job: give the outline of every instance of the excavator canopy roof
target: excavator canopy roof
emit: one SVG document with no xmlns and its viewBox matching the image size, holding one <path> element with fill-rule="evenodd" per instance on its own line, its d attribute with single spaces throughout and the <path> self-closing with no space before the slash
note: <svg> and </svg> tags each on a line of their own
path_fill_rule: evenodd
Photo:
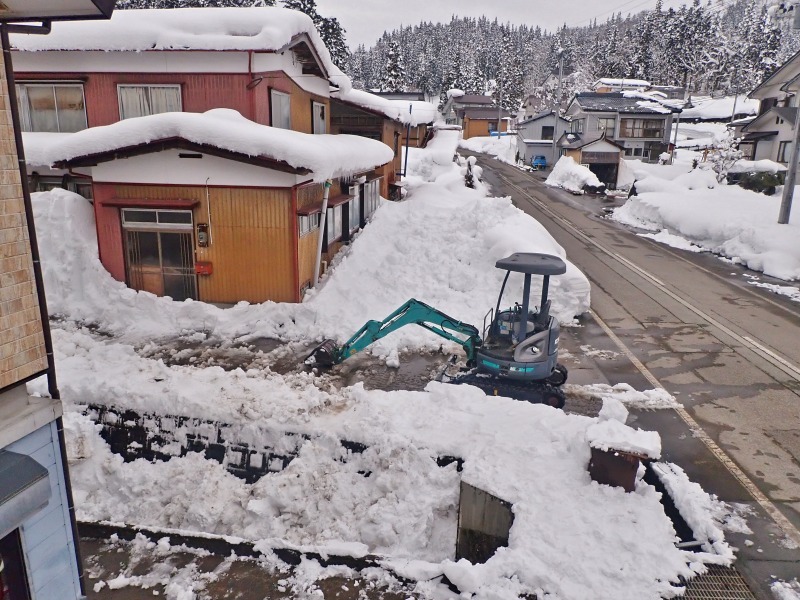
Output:
<svg viewBox="0 0 800 600">
<path fill-rule="evenodd" d="M 566 264 L 562 259 L 556 256 L 552 255 L 536 253 L 515 253 L 507 257 L 496 262 L 496 267 L 503 270 L 523 273 L 525 274 L 549 276 L 562 274 L 566 272 Z"/>
</svg>

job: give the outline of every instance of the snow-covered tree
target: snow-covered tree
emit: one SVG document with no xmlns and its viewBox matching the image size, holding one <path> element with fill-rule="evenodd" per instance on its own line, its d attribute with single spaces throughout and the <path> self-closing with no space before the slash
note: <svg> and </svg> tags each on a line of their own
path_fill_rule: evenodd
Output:
<svg viewBox="0 0 800 600">
<path fill-rule="evenodd" d="M 742 151 L 738 149 L 740 139 L 734 137 L 732 132 L 728 132 L 727 136 L 715 144 L 708 160 L 712 163 L 712 168 L 716 175 L 718 181 L 723 182 L 727 176 L 729 170 L 743 155 Z"/>
<path fill-rule="evenodd" d="M 322 18 L 322 22 L 318 27 L 322 40 L 328 50 L 335 65 L 341 69 L 346 69 L 350 53 L 345 38 L 345 31 L 341 26 L 337 18 L 332 18 Z"/>
<path fill-rule="evenodd" d="M 390 92 L 399 92 L 405 90 L 405 71 L 398 43 L 395 41 L 390 41 L 387 48 L 385 67 L 380 82 L 380 90 Z"/>
</svg>

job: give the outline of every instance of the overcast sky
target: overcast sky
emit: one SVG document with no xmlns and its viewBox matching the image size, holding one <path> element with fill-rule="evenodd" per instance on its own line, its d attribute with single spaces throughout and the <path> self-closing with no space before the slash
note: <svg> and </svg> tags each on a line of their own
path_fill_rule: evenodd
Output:
<svg viewBox="0 0 800 600">
<path fill-rule="evenodd" d="M 368 47 L 374 44 L 384 30 L 391 30 L 404 25 L 415 25 L 422 21 L 447 22 L 452 15 L 475 17 L 485 15 L 491 19 L 497 18 L 502 22 L 535 26 L 551 31 L 566 23 L 571 26 L 587 24 L 596 17 L 601 22 L 617 12 L 634 13 L 653 8 L 657 0 L 317 0 L 317 9 L 322 16 L 338 18 L 345 29 L 348 44 L 353 48 L 362 43 Z M 681 6 L 684 0 L 664 0 L 663 4 L 665 8 Z"/>
</svg>

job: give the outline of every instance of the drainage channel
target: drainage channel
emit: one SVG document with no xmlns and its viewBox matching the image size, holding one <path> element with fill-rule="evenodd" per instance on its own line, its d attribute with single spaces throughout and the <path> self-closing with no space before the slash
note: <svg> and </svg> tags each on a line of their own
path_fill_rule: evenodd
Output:
<svg viewBox="0 0 800 600">
<path fill-rule="evenodd" d="M 686 583 L 686 591 L 682 597 L 686 600 L 756 600 L 746 582 L 734 567 L 727 567 L 715 565 L 709 565 L 706 573 L 694 577 Z M 665 514 L 672 521 L 674 530 L 680 541 L 678 546 L 690 551 L 699 548 L 700 544 L 696 541 L 692 529 L 684 519 L 665 486 L 654 470 L 652 464 L 648 464 L 644 476 L 644 481 L 654 487 L 661 495 L 661 501 Z"/>
</svg>

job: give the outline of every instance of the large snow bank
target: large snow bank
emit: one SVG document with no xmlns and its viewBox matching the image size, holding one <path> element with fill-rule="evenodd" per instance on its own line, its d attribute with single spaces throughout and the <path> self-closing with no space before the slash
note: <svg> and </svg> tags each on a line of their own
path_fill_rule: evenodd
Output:
<svg viewBox="0 0 800 600">
<path fill-rule="evenodd" d="M 706 169 L 690 170 L 689 166 L 682 164 L 667 166 L 635 164 L 632 160 L 629 164 L 637 176 L 636 188 L 640 195 L 631 198 L 613 213 L 613 218 L 623 223 L 656 232 L 667 229 L 669 233 L 682 236 L 693 244 L 741 263 L 752 269 L 786 280 L 800 279 L 800 247 L 796 242 L 800 235 L 800 211 L 795 211 L 789 224 L 779 225 L 777 221 L 781 199 L 777 196 L 766 196 L 734 186 L 717 185 L 713 173 Z"/>
<path fill-rule="evenodd" d="M 516 135 L 508 135 L 499 136 L 479 136 L 466 139 L 462 139 L 459 143 L 460 147 L 470 151 L 484 153 L 494 157 L 503 162 L 510 164 L 516 164 L 517 142 Z"/>
<path fill-rule="evenodd" d="M 767 159 L 758 160 L 754 161 L 741 159 L 728 169 L 728 173 L 766 172 L 775 174 L 779 172 L 787 171 L 787 167 L 780 163 Z"/>
<path fill-rule="evenodd" d="M 344 89 L 350 89 L 350 80 L 333 64 L 329 52 L 323 43 L 311 18 L 301 12 L 277 7 L 259 7 L 237 8 L 184 8 L 172 9 L 116 10 L 110 20 L 57 21 L 52 24 L 52 31 L 47 35 L 11 34 L 12 48 L 25 51 L 68 50 L 130 51 L 171 50 L 246 50 L 277 51 L 288 45 L 296 35 L 304 34 L 308 36 L 332 83 Z"/>
<path fill-rule="evenodd" d="M 588 168 L 581 165 L 577 164 L 573 158 L 568 156 L 562 156 L 555 165 L 552 171 L 544 183 L 553 187 L 559 187 L 569 191 L 578 192 L 582 191 L 585 186 L 599 187 L 603 185 L 594 173 Z"/>
<path fill-rule="evenodd" d="M 50 163 L 173 138 L 180 138 L 249 156 L 264 157 L 288 163 L 291 167 L 309 169 L 317 182 L 368 170 L 390 162 L 394 157 L 392 149 L 379 141 L 352 135 L 313 135 L 254 123 L 232 109 L 213 109 L 204 113 L 170 112 L 123 120 L 107 126 L 89 128 L 59 139 L 49 146 L 47 157 Z"/>
<path fill-rule="evenodd" d="M 735 110 L 737 115 L 754 115 L 758 114 L 760 102 L 756 99 L 751 99 L 744 95 L 715 98 L 708 96 L 691 96 L 692 108 L 682 109 L 681 120 L 730 120 L 732 116 L 735 102 Z"/>
<path fill-rule="evenodd" d="M 212 337 L 266 336 L 294 340 L 325 336 L 345 340 L 369 318 L 383 319 L 412 296 L 479 327 L 488 308 L 494 305 L 504 274 L 493 267 L 496 261 L 514 252 L 532 251 L 554 253 L 566 259 L 565 253 L 539 223 L 513 206 L 509 198 L 486 198 L 484 192 L 466 189 L 458 167 L 451 161 L 458 132 L 445 131 L 430 150 L 412 150 L 408 167 L 437 172 L 438 182 L 425 182 L 418 176 L 412 198 L 402 203 L 385 203 L 338 263 L 336 277 L 331 277 L 302 305 L 265 303 L 254 307 L 243 303 L 226 311 L 201 302 L 174 303 L 145 292 L 137 293 L 111 277 L 99 262 L 91 205 L 81 197 L 62 190 L 33 194 L 34 210 L 42 251 L 49 310 L 75 320 L 103 323 L 104 328 L 131 341 L 177 335 L 198 330 Z M 551 279 L 553 314 L 566 323 L 589 308 L 589 285 L 585 276 L 568 261 L 568 273 Z M 410 348 L 438 348 L 442 340 L 421 328 L 407 327 L 380 342 L 381 352 Z M 431 166 L 434 160 L 447 156 L 444 165 Z M 508 293 L 518 291 L 513 286 L 522 284 L 511 280 Z M 142 313 L 149 317 L 141 323 Z"/>
</svg>

